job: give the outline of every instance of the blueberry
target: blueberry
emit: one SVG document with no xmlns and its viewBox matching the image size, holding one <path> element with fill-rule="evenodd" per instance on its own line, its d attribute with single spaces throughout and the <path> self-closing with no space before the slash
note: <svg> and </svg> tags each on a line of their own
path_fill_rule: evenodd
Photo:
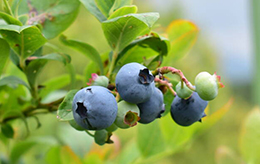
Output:
<svg viewBox="0 0 260 164">
<path fill-rule="evenodd" d="M 72 106 L 74 119 L 75 120 L 77 124 L 86 129 L 91 130 L 99 130 L 104 129 L 112 125 L 112 124 L 115 120 L 117 115 L 117 103 L 115 98 L 111 92 L 106 88 L 99 86 L 92 86 L 81 89 L 77 92 L 74 97 Z"/>
<path fill-rule="evenodd" d="M 140 118 L 140 112 L 136 104 L 132 104 L 122 100 L 118 104 L 118 111 L 116 119 L 114 123 L 114 124 L 120 128 L 124 128 L 123 129 L 135 126 Z"/>
<path fill-rule="evenodd" d="M 142 123 L 146 124 L 151 122 L 157 118 L 160 118 L 162 113 L 165 111 L 165 107 L 164 103 L 163 96 L 162 92 L 157 88 L 155 88 L 155 89 L 149 100 L 145 102 L 138 104 L 138 106 L 140 110 L 140 118 L 139 122 Z"/>
<path fill-rule="evenodd" d="M 224 86 L 222 85 L 224 84 L 220 83 L 220 76 L 218 76 L 215 74 L 212 75 L 207 72 L 202 72 L 198 74 L 195 79 L 195 83 L 196 91 L 202 99 L 209 101 L 214 99 L 217 95 L 218 93 L 218 89 Z"/>
<path fill-rule="evenodd" d="M 178 124 L 182 126 L 188 126 L 192 124 L 197 121 L 201 121 L 201 118 L 205 116 L 205 115 L 204 111 L 208 103 L 208 102 L 200 98 L 198 94 L 196 92 L 192 92 L 194 93 L 187 99 L 183 99 L 177 96 L 174 99 L 171 105 L 171 115 L 174 121 Z"/>
<path fill-rule="evenodd" d="M 141 103 L 149 99 L 152 94 L 154 90 L 155 85 L 154 82 L 154 77 L 148 69 L 144 66 L 138 63 L 129 63 L 121 67 L 121 68 L 117 74 L 116 79 L 116 88 L 118 92 L 122 99 L 130 103 L 136 104 Z"/>
<path fill-rule="evenodd" d="M 179 97 L 185 99 L 190 97 L 193 91 L 188 88 L 185 83 L 183 83 L 183 87 L 181 86 L 181 82 L 180 82 L 176 85 L 175 89 L 176 87 L 176 92 Z"/>
</svg>

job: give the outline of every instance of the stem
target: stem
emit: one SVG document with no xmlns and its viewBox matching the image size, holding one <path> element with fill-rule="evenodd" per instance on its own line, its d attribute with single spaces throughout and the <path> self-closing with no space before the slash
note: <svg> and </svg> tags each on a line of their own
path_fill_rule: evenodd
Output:
<svg viewBox="0 0 260 164">
<path fill-rule="evenodd" d="M 94 135 L 87 130 L 85 130 L 87 134 L 91 136 L 92 137 L 94 137 Z"/>
<path fill-rule="evenodd" d="M 154 76 L 160 74 L 158 75 L 162 75 L 171 72 L 169 73 L 176 74 L 180 77 L 181 81 L 185 83 L 187 87 L 193 91 L 195 91 L 195 89 L 191 84 L 186 78 L 182 72 L 182 71 L 172 67 L 164 66 L 166 67 L 159 68 L 156 70 L 152 72 Z"/>
<path fill-rule="evenodd" d="M 29 106 L 23 110 L 22 111 L 23 115 L 26 117 L 34 116 L 36 114 L 46 113 L 46 111 L 47 109 L 47 113 L 55 111 L 59 110 L 58 109 L 58 105 L 62 102 L 64 98 L 61 98 L 57 100 L 47 104 L 43 104 L 39 103 L 36 107 L 32 105 L 30 106 Z M 20 116 L 16 115 L 14 116 L 12 116 L 4 118 L 0 123 L 4 123 L 15 119 L 20 118 Z M 46 110 L 43 111 L 42 109 L 46 109 Z"/>
<path fill-rule="evenodd" d="M 163 85 L 167 86 L 167 87 L 173 95 L 175 98 L 177 94 L 172 87 L 172 84 L 166 81 L 160 79 L 156 77 L 155 77 L 154 81 L 161 85 Z"/>
<path fill-rule="evenodd" d="M 116 49 L 114 52 L 113 50 L 112 60 L 110 64 L 109 69 L 107 76 L 109 79 L 111 75 L 114 68 L 115 63 L 118 56 L 118 53 Z"/>
<path fill-rule="evenodd" d="M 9 15 L 14 16 L 10 6 L 8 2 L 7 1 L 9 0 L 3 0 L 8 14 L 11 14 Z"/>
</svg>

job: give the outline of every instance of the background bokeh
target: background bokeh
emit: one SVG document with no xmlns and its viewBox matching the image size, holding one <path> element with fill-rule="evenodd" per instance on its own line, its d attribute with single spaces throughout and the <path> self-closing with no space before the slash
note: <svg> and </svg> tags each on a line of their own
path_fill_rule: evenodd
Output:
<svg viewBox="0 0 260 164">
<path fill-rule="evenodd" d="M 209 113 L 213 113 L 226 104 L 232 97 L 234 101 L 226 115 L 215 125 L 206 131 L 193 138 L 181 149 L 177 152 L 154 161 L 149 161 L 150 163 L 177 164 L 224 164 L 221 160 L 227 157 L 226 164 L 240 164 L 245 163 L 242 157 L 239 145 L 239 140 L 241 129 L 247 114 L 253 109 L 255 105 L 252 99 L 254 69 L 253 23 L 252 19 L 251 4 L 249 0 L 215 0 L 211 1 L 203 0 L 135 0 L 133 4 L 138 5 L 138 13 L 155 11 L 160 13 L 160 18 L 153 30 L 161 32 L 174 20 L 179 19 L 186 19 L 191 21 L 197 25 L 200 30 L 198 40 L 188 55 L 181 59 L 176 61 L 171 61 L 172 66 L 182 70 L 190 81 L 194 83 L 194 79 L 197 74 L 202 71 L 207 71 L 213 74 L 216 71 L 221 77 L 225 87 L 220 89 L 218 97 L 209 103 Z M 124 151 L 123 156 L 135 156 L 131 144 L 136 141 L 136 127 L 130 129 L 117 131 L 114 139 L 116 143 L 112 146 L 108 145 L 101 147 L 94 144 L 93 139 L 83 132 L 76 131 L 68 125 L 68 123 L 58 121 L 55 114 L 47 114 L 39 117 L 42 127 L 36 130 L 36 122 L 34 118 L 29 118 L 29 123 L 32 130 L 29 138 L 25 139 L 28 142 L 42 142 L 28 151 L 21 162 L 22 163 L 55 163 L 55 159 L 59 146 L 68 146 L 75 155 L 74 161 L 67 161 L 67 163 L 74 163 L 78 158 L 84 158 L 86 163 L 91 163 L 91 157 L 97 163 L 128 163 L 122 160 L 121 162 L 117 152 Z M 79 15 L 75 21 L 64 33 L 68 38 L 82 41 L 90 44 L 96 48 L 101 54 L 107 52 L 109 48 L 98 20 L 92 15 L 81 5 Z M 89 63 L 88 59 L 84 57 L 79 53 L 61 44 L 57 38 L 50 41 L 72 56 L 72 63 L 75 67 L 77 73 L 83 75 L 85 66 Z M 50 62 L 45 68 L 39 79 L 40 83 L 55 76 L 66 73 L 62 64 L 55 62 Z M 24 143 L 25 133 L 21 130 L 17 129 L 16 140 L 8 142 L 11 145 L 17 142 Z M 8 148 L 0 142 L 0 156 L 5 157 Z M 17 71 L 14 66 L 10 66 L 8 69 Z M 47 53 L 52 50 L 47 48 L 43 51 Z M 62 154 L 64 150 L 59 150 L 59 153 L 66 156 L 66 153 Z M 79 83 L 76 85 L 81 86 L 86 84 Z M 61 91 L 60 96 L 66 94 Z M 16 125 L 20 124 L 18 119 Z M 129 150 L 125 149 L 129 146 Z"/>
</svg>

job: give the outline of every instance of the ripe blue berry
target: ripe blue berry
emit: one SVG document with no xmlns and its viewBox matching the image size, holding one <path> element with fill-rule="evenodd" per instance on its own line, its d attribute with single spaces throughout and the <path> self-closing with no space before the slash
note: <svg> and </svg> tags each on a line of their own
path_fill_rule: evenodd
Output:
<svg viewBox="0 0 260 164">
<path fill-rule="evenodd" d="M 138 106 L 140 110 L 140 115 L 141 119 L 139 121 L 140 123 L 144 123 L 145 124 L 149 123 L 153 121 L 157 118 L 160 118 L 162 113 L 165 111 L 165 105 L 163 99 L 163 95 L 161 91 L 157 88 L 155 88 L 155 89 L 149 100 L 145 102 L 138 104 Z"/>
<path fill-rule="evenodd" d="M 91 86 L 82 89 L 77 92 L 74 97 L 72 106 L 74 119 L 75 120 L 77 124 L 86 129 L 91 130 L 99 130 L 104 129 L 110 126 L 115 120 L 117 113 L 117 103 L 115 98 L 111 92 L 106 88 L 99 86 Z"/>
<path fill-rule="evenodd" d="M 201 118 L 205 116 L 205 115 L 204 111 L 208 103 L 208 102 L 200 98 L 198 94 L 195 92 L 194 91 L 190 98 L 186 99 L 179 98 L 178 96 L 175 97 L 171 105 L 171 115 L 174 121 L 178 124 L 182 126 L 188 126 L 194 123 L 194 122 L 201 121 Z"/>
<path fill-rule="evenodd" d="M 150 71 L 145 67 L 142 65 L 138 63 L 129 63 L 121 67 L 121 68 L 117 74 L 116 79 L 116 88 L 118 92 L 122 99 L 128 102 L 135 104 L 141 103 L 149 99 L 152 94 L 154 90 L 155 85 L 154 84 L 154 78 Z"/>
</svg>

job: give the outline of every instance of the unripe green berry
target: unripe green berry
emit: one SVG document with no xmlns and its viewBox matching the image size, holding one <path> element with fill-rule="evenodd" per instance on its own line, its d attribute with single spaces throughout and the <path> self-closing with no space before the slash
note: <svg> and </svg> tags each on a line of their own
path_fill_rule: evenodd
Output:
<svg viewBox="0 0 260 164">
<path fill-rule="evenodd" d="M 110 127 L 106 128 L 106 131 L 111 132 L 115 132 L 113 131 L 117 130 L 118 127 L 113 123 Z"/>
<path fill-rule="evenodd" d="M 189 98 L 193 92 L 193 91 L 188 88 L 184 82 L 183 84 L 183 88 L 181 85 L 181 80 L 176 86 L 176 92 L 178 96 L 179 97 L 185 99 Z"/>
<path fill-rule="evenodd" d="M 215 74 L 212 75 L 207 72 L 202 72 L 198 74 L 195 79 L 195 83 L 196 91 L 200 97 L 204 100 L 208 101 L 212 100 L 217 96 L 218 92 L 218 88 L 224 85 L 219 81 L 220 79 L 220 77 Z"/>
<path fill-rule="evenodd" d="M 118 104 L 118 111 L 116 119 L 114 123 L 114 124 L 120 128 L 124 128 L 123 129 L 131 127 L 136 125 L 137 123 L 140 119 L 140 112 L 138 106 L 136 104 L 132 104 L 125 101 L 120 101 Z"/>
<path fill-rule="evenodd" d="M 99 145 L 104 145 L 106 143 L 113 143 L 113 142 L 110 138 L 112 134 L 113 133 L 107 132 L 104 128 L 103 130 L 99 130 L 95 131 L 94 137 L 95 143 L 97 143 Z"/>
</svg>

